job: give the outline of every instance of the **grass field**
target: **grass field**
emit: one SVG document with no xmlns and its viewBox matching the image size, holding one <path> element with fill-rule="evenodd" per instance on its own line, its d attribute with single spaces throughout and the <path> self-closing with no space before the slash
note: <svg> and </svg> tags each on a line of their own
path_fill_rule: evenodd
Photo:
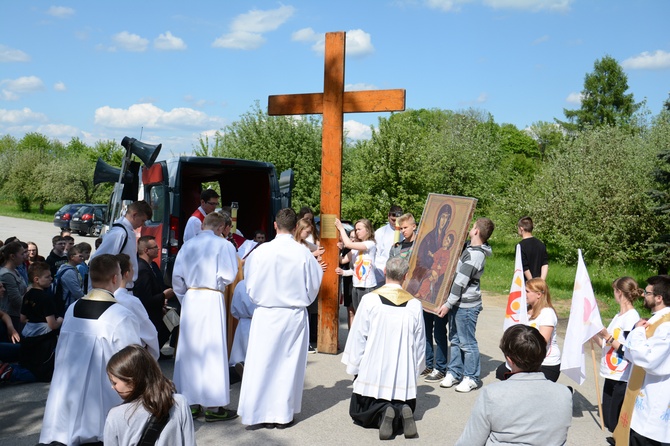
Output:
<svg viewBox="0 0 670 446">
<path fill-rule="evenodd" d="M 40 214 L 38 206 L 34 206 L 29 213 L 19 211 L 17 206 L 14 202 L 0 201 L 0 215 L 10 217 L 26 219 L 47 222 L 53 222 L 55 212 L 59 210 L 62 206 L 62 204 L 51 204 L 45 207 L 44 213 Z"/>
<path fill-rule="evenodd" d="M 592 265 L 586 264 L 587 268 L 603 319 L 609 321 L 619 310 L 613 296 L 611 285 L 612 281 L 621 276 L 632 276 L 643 288 L 645 279 L 657 273 L 645 265 L 631 264 L 608 266 Z M 494 255 L 487 259 L 486 267 L 481 284 L 482 289 L 499 294 L 508 294 L 510 288 L 514 267 L 515 248 L 520 238 L 504 235 L 498 236 L 494 235 L 490 241 Z M 553 303 L 559 313 L 559 317 L 567 317 L 569 313 L 577 264 L 571 265 L 552 263 L 550 250 L 550 266 L 547 280 Z M 45 208 L 44 213 L 40 214 L 38 208 L 34 207 L 30 213 L 20 212 L 14 202 L 0 201 L 0 215 L 49 222 L 53 221 L 53 215 L 63 205 L 57 204 L 51 204 Z M 643 308 L 641 300 L 638 300 L 635 305 L 641 315 L 649 315 L 649 311 Z"/>
<path fill-rule="evenodd" d="M 617 277 L 628 276 L 633 277 L 642 289 L 645 284 L 645 280 L 657 272 L 644 265 L 631 264 L 607 266 L 591 265 L 587 263 L 586 266 L 603 320 L 609 321 L 620 309 L 614 299 L 611 284 Z M 481 282 L 482 289 L 501 294 L 508 294 L 514 270 L 514 261 L 516 245 L 521 238 L 495 236 L 489 241 L 493 251 L 493 256 L 488 258 Z M 569 313 L 577 265 L 568 265 L 551 262 L 551 252 L 549 252 L 550 261 L 547 282 L 551 295 L 552 301 L 560 317 L 567 317 Z M 635 305 L 641 315 L 648 316 L 650 312 L 642 306 L 642 300 L 637 300 Z"/>
</svg>

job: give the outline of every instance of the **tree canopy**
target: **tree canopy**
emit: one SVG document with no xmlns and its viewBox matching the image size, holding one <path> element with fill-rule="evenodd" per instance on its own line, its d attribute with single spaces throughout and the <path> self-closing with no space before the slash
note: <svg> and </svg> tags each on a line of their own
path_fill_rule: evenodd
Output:
<svg viewBox="0 0 670 446">
<path fill-rule="evenodd" d="M 627 126 L 633 123 L 634 114 L 643 104 L 636 103 L 632 93 L 628 93 L 628 79 L 619 63 L 612 56 L 605 56 L 595 62 L 593 72 L 585 74 L 584 87 L 581 93 L 581 107 L 577 110 L 570 110 L 564 109 L 564 114 L 571 125 L 565 126 L 570 129 L 582 129 L 586 126 Z"/>
</svg>

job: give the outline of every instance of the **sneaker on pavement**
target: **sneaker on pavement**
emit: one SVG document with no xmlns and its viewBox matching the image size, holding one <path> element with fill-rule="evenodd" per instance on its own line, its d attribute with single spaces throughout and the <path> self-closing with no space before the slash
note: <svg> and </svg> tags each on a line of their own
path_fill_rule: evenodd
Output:
<svg viewBox="0 0 670 446">
<path fill-rule="evenodd" d="M 438 382 L 442 380 L 445 376 L 444 373 L 437 369 L 434 369 L 431 373 L 424 378 L 426 382 Z"/>
<path fill-rule="evenodd" d="M 461 381 L 458 380 L 450 373 L 448 371 L 445 377 L 442 381 L 441 380 L 440 387 L 446 388 L 450 388 L 455 385 L 460 383 Z"/>
<path fill-rule="evenodd" d="M 421 376 L 426 376 L 432 373 L 433 369 L 427 367 L 422 371 Z"/>
<path fill-rule="evenodd" d="M 8 363 L 2 362 L 0 360 L 0 381 L 9 381 L 10 378 L 12 374 L 13 369 Z"/>
<path fill-rule="evenodd" d="M 456 391 L 461 393 L 465 393 L 469 392 L 478 388 L 478 382 L 473 379 L 469 377 L 464 377 L 464 378 L 460 384 L 455 388 Z"/>
<path fill-rule="evenodd" d="M 308 354 L 313 354 L 317 353 L 317 349 L 310 344 L 309 345 L 308 350 Z"/>
<path fill-rule="evenodd" d="M 192 416 L 194 419 L 202 415 L 203 413 L 203 407 L 200 405 L 196 405 L 191 405 L 190 408 Z"/>
<path fill-rule="evenodd" d="M 230 409 L 226 409 L 222 407 L 219 407 L 216 412 L 210 411 L 209 410 L 205 411 L 205 421 L 207 422 L 224 421 L 228 421 L 234 419 L 238 417 L 236 411 Z"/>
</svg>

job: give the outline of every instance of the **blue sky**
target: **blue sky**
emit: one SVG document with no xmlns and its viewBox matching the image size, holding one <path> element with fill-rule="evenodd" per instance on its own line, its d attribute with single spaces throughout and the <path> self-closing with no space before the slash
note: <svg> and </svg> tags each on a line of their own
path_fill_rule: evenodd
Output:
<svg viewBox="0 0 670 446">
<path fill-rule="evenodd" d="M 465 109 L 471 107 L 491 113 L 497 123 L 511 123 L 522 129 L 535 122 L 563 118 L 563 108 L 577 108 L 585 74 L 592 71 L 595 60 L 611 54 L 623 66 L 636 101 L 646 99 L 651 114 L 658 114 L 670 91 L 670 35 L 667 31 L 670 1 L 567 0 L 384 0 L 213 1 L 51 1 L 1 1 L 0 6 L 0 133 L 21 138 L 26 132 L 39 132 L 66 142 L 77 136 L 91 145 L 99 140 L 120 140 L 127 135 L 151 143 L 163 143 L 163 156 L 190 153 L 201 135 L 209 135 L 237 120 L 258 101 L 265 110 L 269 94 L 321 92 L 323 87 L 323 35 L 330 31 L 347 31 L 346 90 L 405 88 L 407 108 Z M 347 114 L 344 119 L 351 138 L 367 138 L 380 114 Z"/>
</svg>

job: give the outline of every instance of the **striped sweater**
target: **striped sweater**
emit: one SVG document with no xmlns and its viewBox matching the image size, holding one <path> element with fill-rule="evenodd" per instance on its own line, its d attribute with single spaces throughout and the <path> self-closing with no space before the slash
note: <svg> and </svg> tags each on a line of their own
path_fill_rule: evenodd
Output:
<svg viewBox="0 0 670 446">
<path fill-rule="evenodd" d="M 447 308 L 451 309 L 457 306 L 464 308 L 472 308 L 482 303 L 482 297 L 480 287 L 480 279 L 484 271 L 486 258 L 492 254 L 491 247 L 486 244 L 478 246 L 471 246 L 468 244 L 462 253 L 457 265 L 457 271 L 446 304 Z"/>
</svg>

